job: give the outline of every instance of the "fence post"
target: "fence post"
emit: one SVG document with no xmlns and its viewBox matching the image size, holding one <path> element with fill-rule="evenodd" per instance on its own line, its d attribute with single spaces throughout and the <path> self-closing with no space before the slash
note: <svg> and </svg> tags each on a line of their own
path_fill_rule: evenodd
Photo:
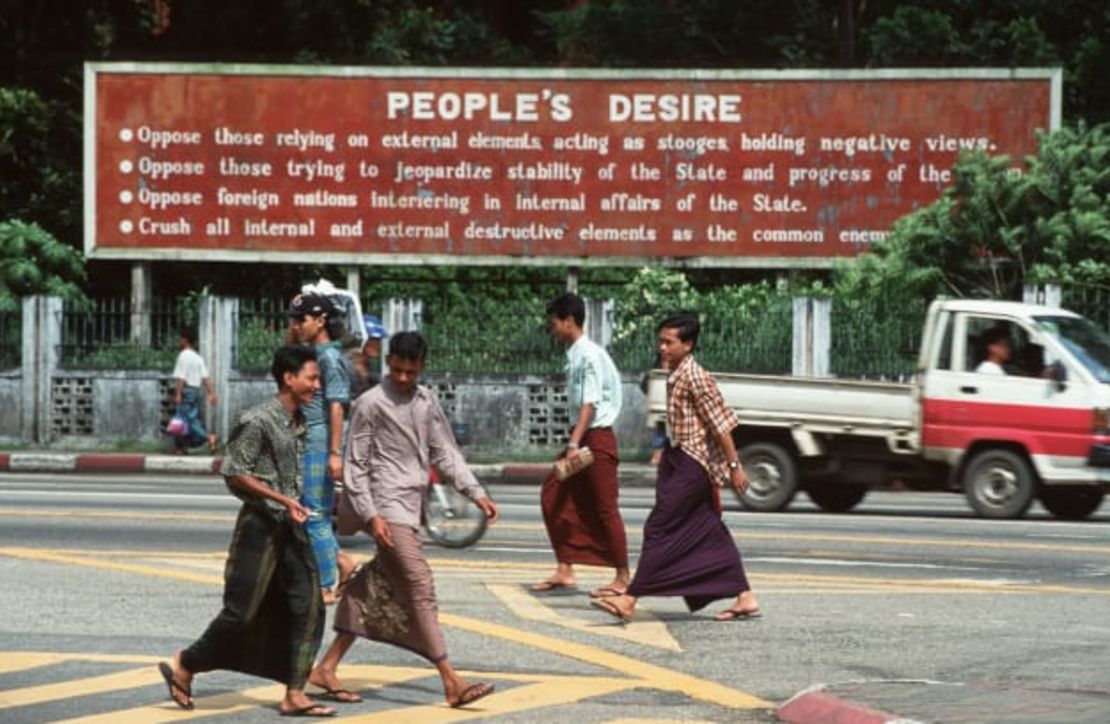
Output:
<svg viewBox="0 0 1110 724">
<path fill-rule="evenodd" d="M 147 347 L 151 346 L 152 332 L 152 305 L 153 293 L 151 267 L 150 262 L 138 262 L 131 265 L 131 341 L 138 346 Z"/>
<path fill-rule="evenodd" d="M 359 267 L 347 268 L 346 275 L 346 290 L 353 294 L 356 299 L 361 299 L 361 275 Z"/>
<path fill-rule="evenodd" d="M 234 362 L 233 358 L 238 346 L 239 302 L 237 298 L 204 296 L 199 299 L 198 312 L 198 352 L 205 358 L 218 400 L 215 410 L 208 409 L 208 432 L 216 434 L 221 443 L 225 443 L 230 429 L 231 400 L 230 389 L 230 375 Z"/>
<path fill-rule="evenodd" d="M 59 356 L 61 341 L 61 321 L 63 305 L 61 298 L 44 296 L 32 296 L 23 298 L 22 305 L 22 412 L 21 437 L 26 442 L 46 445 L 51 441 L 52 379 L 59 365 Z"/>
<path fill-rule="evenodd" d="M 795 297 L 792 301 L 793 320 L 792 329 L 792 375 L 804 377 L 829 377 L 831 340 L 831 301 L 827 299 L 817 299 L 806 297 Z"/>
<path fill-rule="evenodd" d="M 812 360 L 812 376 L 824 378 L 830 377 L 831 337 L 831 316 L 832 300 L 827 298 L 815 298 L 810 300 L 811 304 Z"/>
<path fill-rule="evenodd" d="M 613 299 L 585 299 L 586 312 L 585 323 L 585 332 L 588 339 L 607 349 L 612 343 L 615 309 L 615 305 Z"/>
<path fill-rule="evenodd" d="M 1044 287 L 1044 302 L 1045 306 L 1056 309 L 1062 308 L 1062 287 L 1058 284 L 1046 284 Z"/>
</svg>

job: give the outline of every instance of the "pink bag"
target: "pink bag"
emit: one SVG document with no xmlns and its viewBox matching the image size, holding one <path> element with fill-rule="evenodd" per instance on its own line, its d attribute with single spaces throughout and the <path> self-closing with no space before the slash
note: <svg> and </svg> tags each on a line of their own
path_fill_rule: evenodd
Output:
<svg viewBox="0 0 1110 724">
<path fill-rule="evenodd" d="M 186 435 L 188 431 L 188 424 L 183 417 L 176 413 L 175 413 L 169 422 L 166 427 L 166 433 L 174 437 L 182 437 Z"/>
</svg>

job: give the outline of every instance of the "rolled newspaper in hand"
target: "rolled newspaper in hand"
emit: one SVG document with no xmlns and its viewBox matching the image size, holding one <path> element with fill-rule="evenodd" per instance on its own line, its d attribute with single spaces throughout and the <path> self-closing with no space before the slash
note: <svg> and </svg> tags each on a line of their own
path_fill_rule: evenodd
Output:
<svg viewBox="0 0 1110 724">
<path fill-rule="evenodd" d="M 583 447 L 578 450 L 578 454 L 575 456 L 568 455 L 556 461 L 554 465 L 555 474 L 559 481 L 563 481 L 581 471 L 590 465 L 594 460 L 593 454 L 588 447 Z"/>
</svg>

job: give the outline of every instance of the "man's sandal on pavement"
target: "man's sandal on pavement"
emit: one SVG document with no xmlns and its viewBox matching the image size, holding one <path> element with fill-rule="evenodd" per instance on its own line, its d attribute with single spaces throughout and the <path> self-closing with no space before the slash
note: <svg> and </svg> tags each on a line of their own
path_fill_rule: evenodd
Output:
<svg viewBox="0 0 1110 724">
<path fill-rule="evenodd" d="M 281 716 L 300 717 L 315 717 L 320 718 L 333 717 L 337 714 L 336 710 L 332 709 L 321 704 L 315 703 L 290 710 L 281 710 Z"/>
<path fill-rule="evenodd" d="M 494 692 L 494 685 L 489 683 L 476 683 L 465 688 L 460 694 L 458 699 L 449 705 L 453 708 L 459 708 L 470 704 Z"/>
<path fill-rule="evenodd" d="M 165 662 L 161 662 L 158 666 L 159 671 L 165 680 L 168 687 L 170 699 L 179 707 L 186 710 L 194 710 L 194 704 L 190 689 L 177 681 L 175 677 L 173 668 Z M 184 699 L 177 697 L 178 694 L 182 695 Z"/>
</svg>

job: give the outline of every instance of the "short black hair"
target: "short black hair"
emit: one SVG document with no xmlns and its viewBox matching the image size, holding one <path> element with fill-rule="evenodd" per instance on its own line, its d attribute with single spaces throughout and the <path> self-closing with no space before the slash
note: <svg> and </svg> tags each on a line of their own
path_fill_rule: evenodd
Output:
<svg viewBox="0 0 1110 724">
<path fill-rule="evenodd" d="M 315 351 L 310 347 L 303 345 L 284 345 L 276 350 L 273 357 L 271 368 L 271 373 L 280 390 L 284 383 L 284 374 L 288 373 L 297 375 L 308 362 L 318 360 Z"/>
<path fill-rule="evenodd" d="M 1010 342 L 1010 332 L 1008 328 L 1004 326 L 996 326 L 987 330 L 983 335 L 983 342 L 984 348 L 992 344 L 1000 342 Z"/>
<path fill-rule="evenodd" d="M 585 318 L 585 304 L 582 298 L 572 292 L 566 292 L 547 303 L 546 312 L 548 318 L 564 319 L 573 318 L 578 327 L 583 327 Z"/>
<path fill-rule="evenodd" d="M 412 331 L 405 331 L 394 335 L 390 340 L 389 344 L 388 355 L 411 361 L 422 362 L 426 359 L 428 348 L 427 342 L 424 336 L 418 332 Z"/>
<path fill-rule="evenodd" d="M 186 340 L 190 347 L 196 348 L 196 342 L 198 335 L 196 326 L 185 326 L 179 329 L 179 337 Z"/>
<path fill-rule="evenodd" d="M 699 316 L 696 312 L 684 310 L 668 314 L 658 325 L 655 331 L 659 332 L 664 329 L 675 329 L 681 342 L 689 342 L 696 348 L 700 330 Z"/>
</svg>

